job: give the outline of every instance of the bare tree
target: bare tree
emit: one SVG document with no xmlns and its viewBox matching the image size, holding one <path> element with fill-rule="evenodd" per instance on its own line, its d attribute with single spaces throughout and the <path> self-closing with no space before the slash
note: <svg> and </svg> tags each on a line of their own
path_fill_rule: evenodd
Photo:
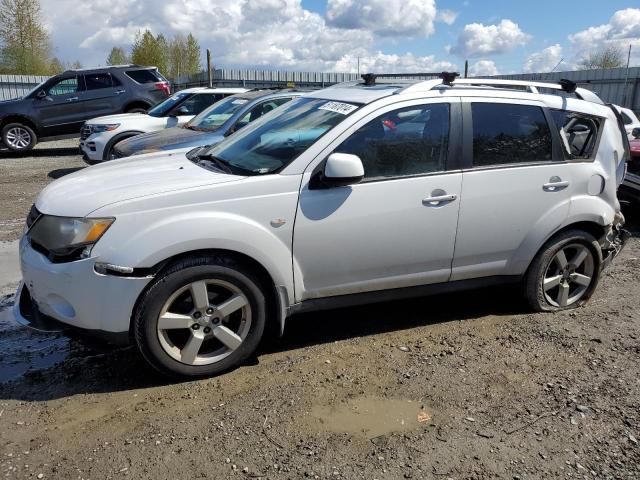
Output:
<svg viewBox="0 0 640 480">
<path fill-rule="evenodd" d="M 613 45 L 608 45 L 596 51 L 590 52 L 586 58 L 579 62 L 578 67 L 583 70 L 617 68 L 625 66 L 625 56 L 624 52 L 620 47 Z"/>
<path fill-rule="evenodd" d="M 0 39 L 2 43 L 1 50 L 1 66 L 3 71 L 8 73 L 29 74 L 48 74 L 51 66 L 50 56 L 51 48 L 48 34 L 42 22 L 41 15 L 41 9 L 39 0 L 0 0 Z"/>
</svg>

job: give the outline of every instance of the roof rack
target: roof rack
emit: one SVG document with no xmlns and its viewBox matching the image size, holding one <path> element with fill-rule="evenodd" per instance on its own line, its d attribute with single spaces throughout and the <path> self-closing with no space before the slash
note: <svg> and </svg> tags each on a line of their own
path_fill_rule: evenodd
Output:
<svg viewBox="0 0 640 480">
<path fill-rule="evenodd" d="M 369 73 L 361 75 L 365 86 L 372 86 L 376 85 L 376 81 L 378 78 L 397 79 L 405 79 L 430 77 L 434 78 L 438 78 L 442 80 L 442 84 L 451 86 L 453 82 L 460 74 L 457 72 L 424 72 L 422 73 L 400 73 L 378 74 Z"/>
</svg>

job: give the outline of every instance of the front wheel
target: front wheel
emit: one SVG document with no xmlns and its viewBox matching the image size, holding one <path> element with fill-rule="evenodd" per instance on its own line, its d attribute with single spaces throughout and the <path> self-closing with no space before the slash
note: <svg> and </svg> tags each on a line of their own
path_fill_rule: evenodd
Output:
<svg viewBox="0 0 640 480">
<path fill-rule="evenodd" d="M 221 256 L 190 257 L 174 264 L 163 273 L 143 296 L 134 318 L 134 332 L 136 342 L 145 359 L 160 372 L 172 376 L 205 376 L 214 375 L 238 366 L 255 351 L 263 335 L 266 319 L 265 298 L 260 283 L 251 272 L 227 257 Z"/>
<path fill-rule="evenodd" d="M 536 257 L 530 267 L 525 279 L 525 292 L 528 302 L 535 311 L 554 311 L 572 308 L 582 305 L 590 298 L 599 280 L 601 258 L 599 254 L 600 248 L 596 239 L 589 233 L 577 230 L 572 230 L 563 233 L 553 238 L 546 243 Z"/>
<path fill-rule="evenodd" d="M 5 146 L 10 150 L 14 152 L 21 152 L 28 151 L 35 147 L 37 140 L 36 134 L 29 126 L 18 123 L 10 123 L 3 127 L 2 132 L 2 140 Z"/>
</svg>

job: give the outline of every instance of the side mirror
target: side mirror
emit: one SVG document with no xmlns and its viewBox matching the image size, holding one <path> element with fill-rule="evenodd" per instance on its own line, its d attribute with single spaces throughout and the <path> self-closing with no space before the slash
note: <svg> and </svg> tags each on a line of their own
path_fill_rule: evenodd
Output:
<svg viewBox="0 0 640 480">
<path fill-rule="evenodd" d="M 634 138 L 639 139 L 640 139 L 640 127 L 637 127 L 633 129 L 631 133 Z"/>
<path fill-rule="evenodd" d="M 41 99 L 43 99 L 47 97 L 47 94 L 45 90 L 39 90 L 36 94 L 36 98 Z"/>
<path fill-rule="evenodd" d="M 346 186 L 358 183 L 364 178 L 364 168 L 361 159 L 356 155 L 341 153 L 333 153 L 327 158 L 323 172 L 318 172 L 311 180 L 309 188 L 314 189 L 329 188 Z"/>
</svg>

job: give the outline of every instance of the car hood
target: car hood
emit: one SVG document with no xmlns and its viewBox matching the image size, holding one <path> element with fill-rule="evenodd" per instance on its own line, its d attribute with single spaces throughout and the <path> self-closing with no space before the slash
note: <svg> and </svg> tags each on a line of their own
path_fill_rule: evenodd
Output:
<svg viewBox="0 0 640 480">
<path fill-rule="evenodd" d="M 107 124 L 120 123 L 125 121 L 129 123 L 133 121 L 146 119 L 155 118 L 148 115 L 140 113 L 124 113 L 120 114 L 117 114 L 93 118 L 87 121 L 86 124 L 96 125 L 97 124 Z"/>
<path fill-rule="evenodd" d="M 155 154 L 112 161 L 86 168 L 61 178 L 48 185 L 40 194 L 36 202 L 36 207 L 41 213 L 60 216 L 83 217 L 100 208 L 117 202 L 177 190 L 181 191 L 200 186 L 235 181 L 245 177 L 213 172 L 197 165 L 187 159 L 184 152 L 168 153 Z"/>
<path fill-rule="evenodd" d="M 117 154 L 122 157 L 162 150 L 172 150 L 182 148 L 195 147 L 209 145 L 220 142 L 224 136 L 219 132 L 200 132 L 184 128 L 170 128 L 136 136 L 118 143 L 116 148 Z"/>
</svg>

